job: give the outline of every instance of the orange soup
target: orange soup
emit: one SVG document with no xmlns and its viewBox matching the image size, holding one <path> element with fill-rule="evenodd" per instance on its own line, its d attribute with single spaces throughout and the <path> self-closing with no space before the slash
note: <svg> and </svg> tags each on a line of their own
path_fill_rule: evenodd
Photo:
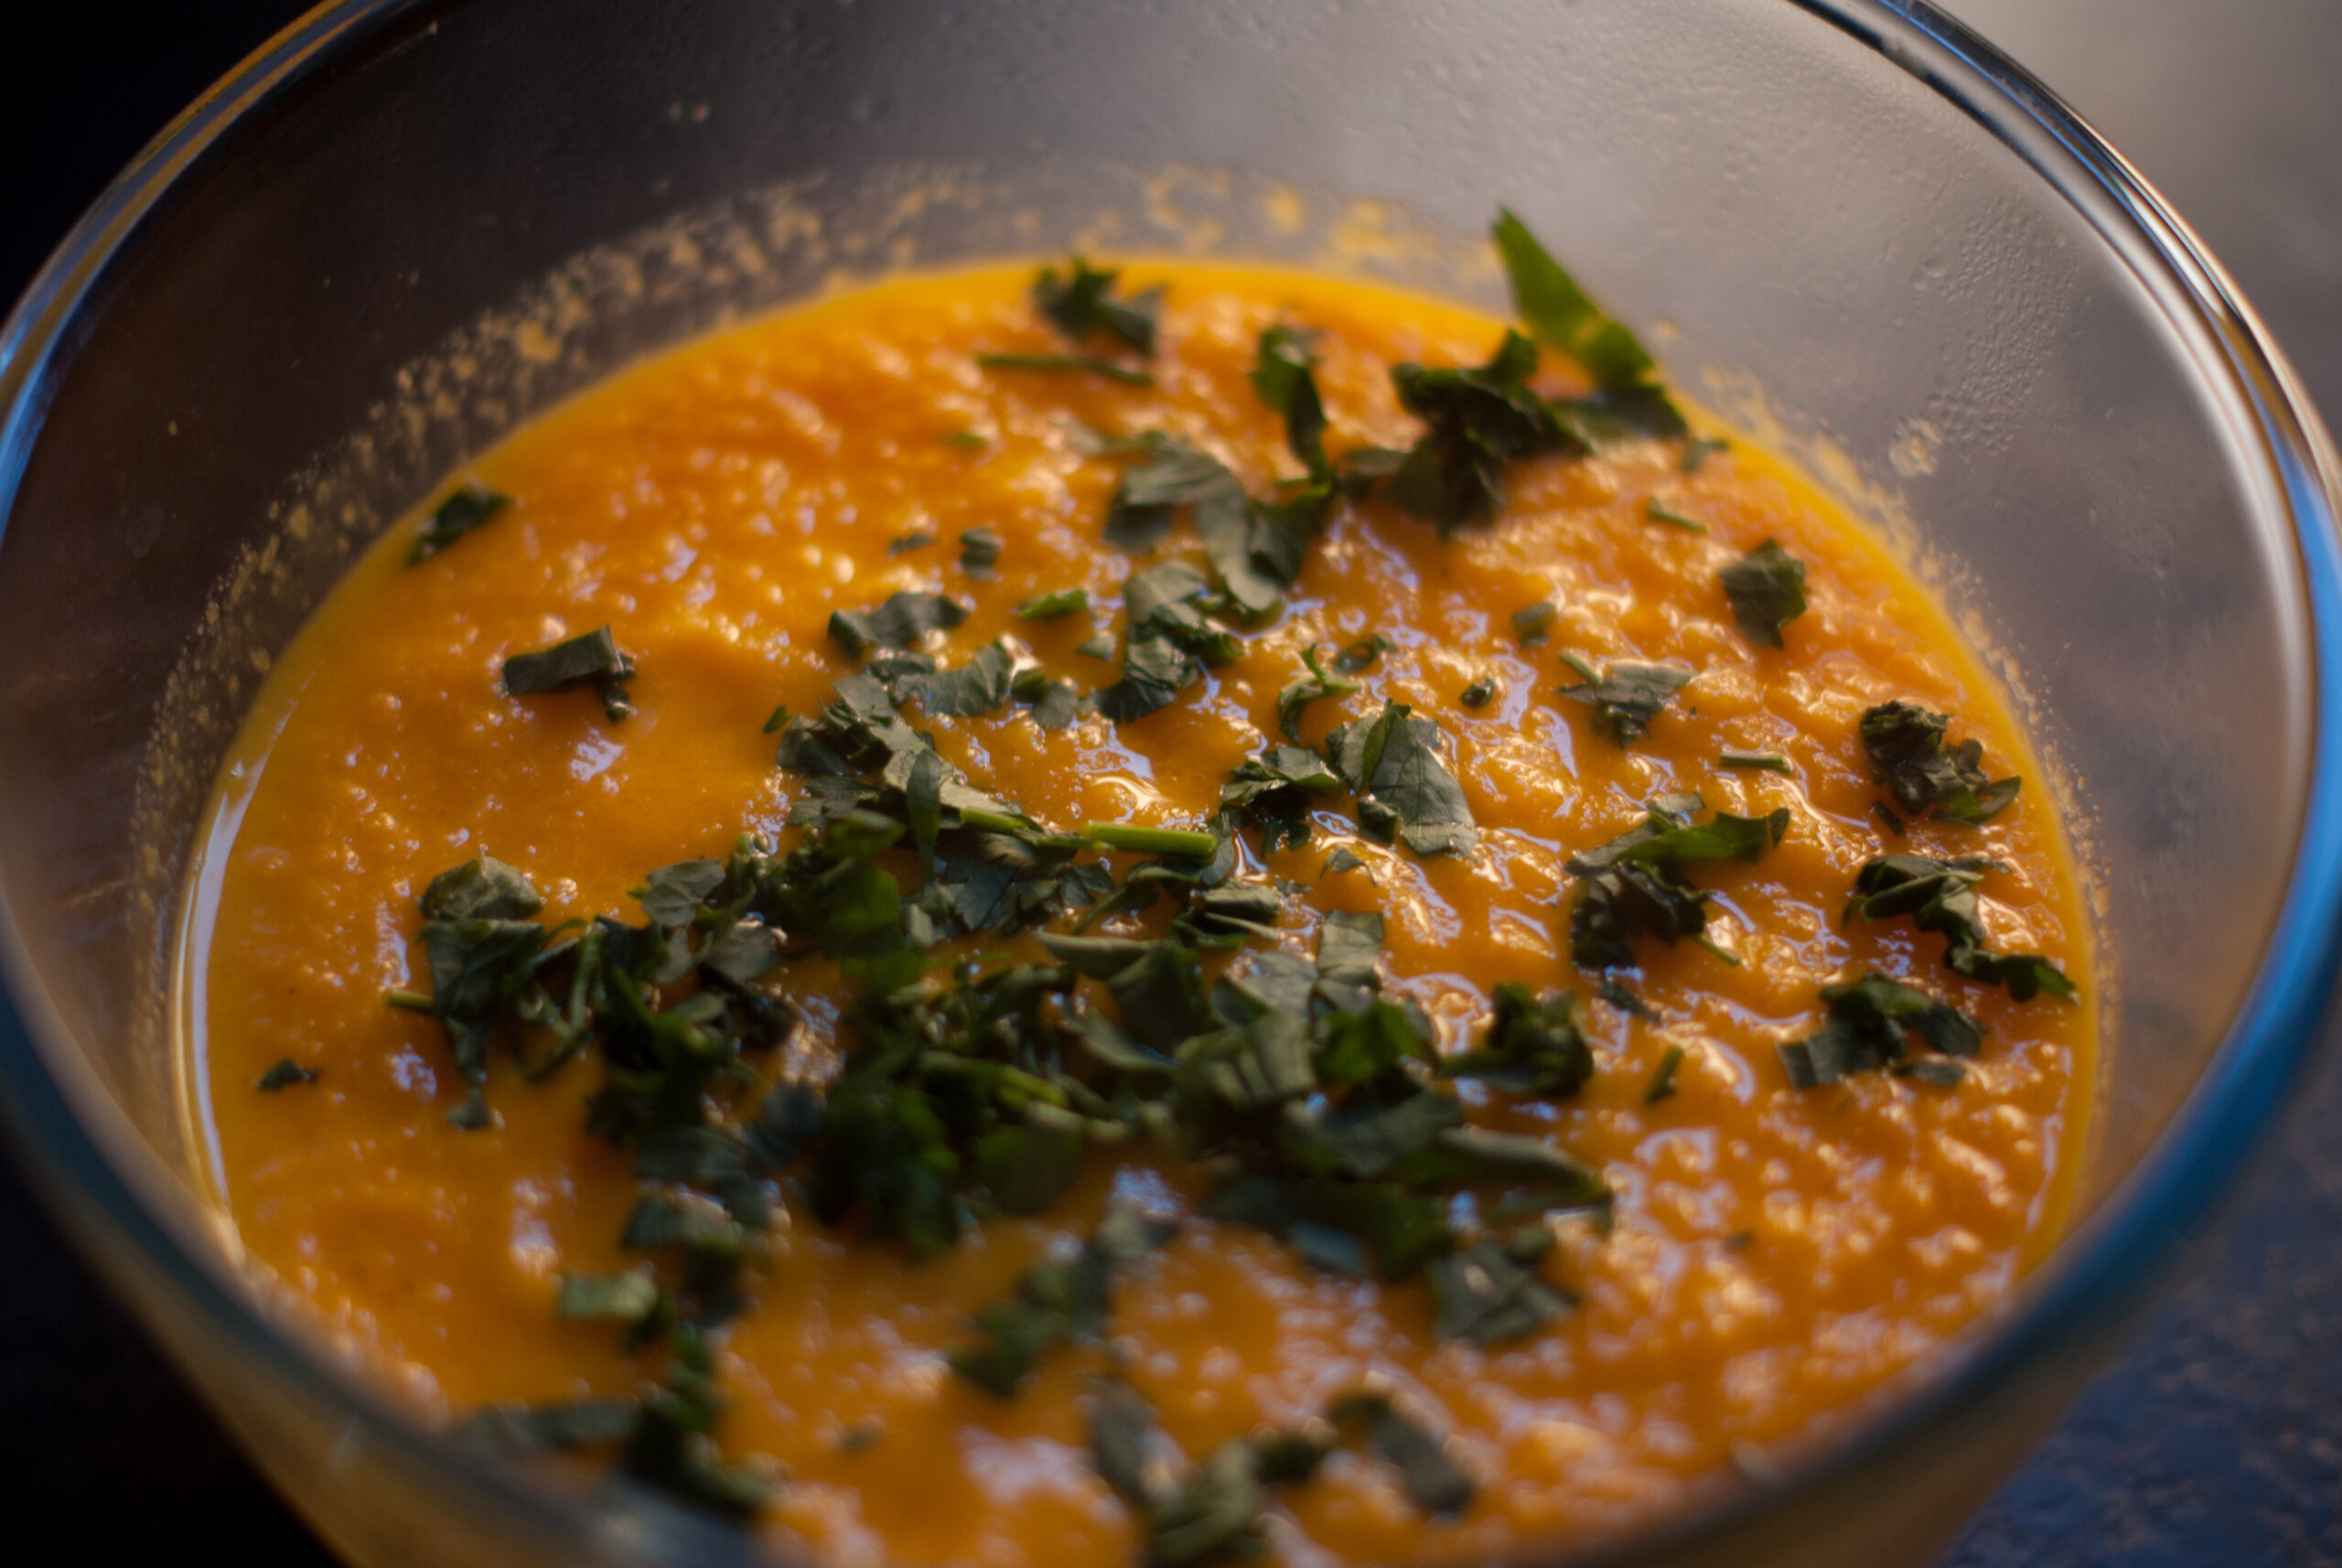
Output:
<svg viewBox="0 0 2342 1568">
<path fill-rule="evenodd" d="M 1684 1506 L 1835 1422 L 1994 1305 L 2054 1241 L 2090 1083 L 2088 937 L 2053 800 L 1995 690 L 1926 592 L 1791 468 L 1735 435 L 1684 424 L 1639 350 L 1508 219 L 1498 230 L 1525 330 L 1433 300 L 1295 272 L 1193 263 L 1026 266 L 889 281 L 694 343 L 616 377 L 487 451 L 363 560 L 277 663 L 221 778 L 184 950 L 190 1081 L 226 1219 L 346 1353 L 470 1444 L 521 1455 L 561 1449 L 843 1563 L 1179 1566 L 1262 1549 L 1290 1563 L 1447 1560 L 1617 1532 Z"/>
</svg>

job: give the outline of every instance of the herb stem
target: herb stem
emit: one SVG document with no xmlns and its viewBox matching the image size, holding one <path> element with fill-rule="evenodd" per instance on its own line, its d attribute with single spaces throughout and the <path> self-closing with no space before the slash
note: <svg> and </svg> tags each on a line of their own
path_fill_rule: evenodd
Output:
<svg viewBox="0 0 2342 1568">
<path fill-rule="evenodd" d="M 958 814 L 961 825 L 977 830 L 1018 836 L 1022 836 L 1030 831 L 1032 824 L 1004 814 L 976 809 L 962 808 Z"/>
<path fill-rule="evenodd" d="M 386 993 L 385 1000 L 391 1006 L 407 1011 L 434 1015 L 437 1013 L 436 1004 L 433 998 L 412 991 L 393 990 Z"/>
<path fill-rule="evenodd" d="M 1742 959 L 1703 935 L 1692 939 L 1696 943 L 1720 961 L 1735 968 L 1742 967 Z"/>
<path fill-rule="evenodd" d="M 1216 835 L 1209 832 L 1145 827 L 1133 824 L 1090 822 L 1084 827 L 1082 836 L 1092 843 L 1107 848 L 1195 859 L 1209 859 L 1218 852 L 1219 841 Z"/>
<path fill-rule="evenodd" d="M 1719 750 L 1718 764 L 1725 768 L 1786 774 L 1791 771 L 1789 764 L 1785 757 L 1776 754 L 1764 754 L 1736 750 L 1728 747 Z"/>
<path fill-rule="evenodd" d="M 1093 373 L 1124 385 L 1152 388 L 1156 384 L 1155 376 L 1146 371 L 1123 366 L 1095 356 L 1044 353 L 980 353 L 974 356 L 975 363 L 983 369 L 1042 371 L 1069 371 Z"/>
</svg>

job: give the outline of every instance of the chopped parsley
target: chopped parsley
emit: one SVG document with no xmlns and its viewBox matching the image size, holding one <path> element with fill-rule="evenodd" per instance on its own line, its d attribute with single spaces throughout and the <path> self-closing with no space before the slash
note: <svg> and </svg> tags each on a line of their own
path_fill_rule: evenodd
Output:
<svg viewBox="0 0 2342 1568">
<path fill-rule="evenodd" d="M 318 1080 L 321 1071 L 302 1066 L 285 1058 L 273 1065 L 256 1080 L 256 1088 L 262 1092 L 276 1092 L 289 1087 L 309 1084 Z"/>
<path fill-rule="evenodd" d="M 1558 607 L 1548 598 L 1514 611 L 1510 618 L 1517 639 L 1523 647 L 1543 642 L 1558 618 Z"/>
<path fill-rule="evenodd" d="M 886 546 L 886 552 L 890 558 L 912 553 L 931 546 L 937 542 L 937 535 L 921 532 L 899 536 L 889 541 Z"/>
<path fill-rule="evenodd" d="M 989 529 L 978 528 L 962 532 L 959 536 L 961 549 L 958 562 L 961 570 L 971 576 L 984 577 L 993 575 L 1004 547 L 1004 542 L 998 533 Z"/>
<path fill-rule="evenodd" d="M 1288 447 L 1315 478 L 1331 474 L 1322 443 L 1327 422 L 1314 374 L 1316 360 L 1313 346 L 1319 334 L 1279 324 L 1263 329 L 1257 342 L 1255 365 L 1248 374 L 1259 402 L 1285 421 Z"/>
<path fill-rule="evenodd" d="M 1873 971 L 1855 982 L 1821 988 L 1827 1016 L 1821 1028 L 1808 1038 L 1780 1046 L 1779 1053 L 1793 1086 L 1801 1090 L 1833 1083 L 1855 1072 L 1882 1069 L 1944 1086 L 1955 1085 L 1964 1074 L 1959 1061 L 1940 1058 L 1971 1058 L 1980 1052 L 1985 1026 L 1942 1002 Z M 1940 1055 L 1935 1059 L 1914 1055 L 1913 1044 Z"/>
<path fill-rule="evenodd" d="M 1694 518 L 1671 508 L 1654 497 L 1647 499 L 1643 514 L 1647 520 L 1685 532 L 1704 534 L 1709 532 L 1706 524 Z"/>
<path fill-rule="evenodd" d="M 963 622 L 972 611 L 969 604 L 940 595 L 903 591 L 894 594 L 879 607 L 870 610 L 833 612 L 828 624 L 828 635 L 850 655 L 858 659 L 874 648 L 902 650 L 915 647 L 930 634 L 951 630 Z"/>
<path fill-rule="evenodd" d="M 1755 862 L 1781 842 L 1791 818 L 1788 807 L 1754 819 L 1718 811 L 1707 822 L 1693 825 L 1690 818 L 1702 804 L 1696 796 L 1653 804 L 1642 824 L 1568 862 L 1567 870 L 1580 881 L 1570 911 L 1572 959 L 1581 969 L 1604 970 L 1633 966 L 1632 940 L 1654 937 L 1667 943 L 1704 937 L 1707 893 L 1687 882 L 1682 872 L 1688 865 L 1727 860 Z"/>
<path fill-rule="evenodd" d="M 1482 676 L 1466 686 L 1459 695 L 1459 700 L 1467 709 L 1486 706 L 1499 694 L 1499 684 L 1493 677 Z"/>
<path fill-rule="evenodd" d="M 1426 431 L 1381 485 L 1385 499 L 1449 534 L 1492 522 L 1504 507 L 1504 469 L 1513 460 L 1587 450 L 1583 438 L 1564 427 L 1552 410 L 1526 382 L 1539 362 L 1536 345 L 1510 329 L 1486 364 L 1466 369 L 1437 369 L 1404 363 L 1391 367 L 1391 381 L 1402 408 L 1426 423 Z"/>
<path fill-rule="evenodd" d="M 1494 988 L 1492 1015 L 1478 1048 L 1445 1058 L 1440 1066 L 1443 1077 L 1480 1079 L 1511 1094 L 1556 1100 L 1574 1095 L 1593 1073 L 1595 1062 L 1579 1019 L 1577 996 L 1573 991 L 1550 993 L 1541 1001 L 1520 983 L 1502 983 Z"/>
<path fill-rule="evenodd" d="M 1163 288 L 1157 287 L 1119 298 L 1113 294 L 1119 270 L 1092 268 L 1080 255 L 1074 255 L 1062 275 L 1053 267 L 1043 267 L 1032 285 L 1031 295 L 1035 307 L 1067 340 L 1077 345 L 1101 337 L 1148 359 L 1155 355 Z"/>
<path fill-rule="evenodd" d="M 1307 673 L 1286 684 L 1279 693 L 1276 710 L 1279 731 L 1289 740 L 1299 741 L 1302 714 L 1310 702 L 1353 693 L 1359 688 L 1358 682 L 1327 671 L 1319 661 L 1315 644 L 1304 650 L 1302 655 Z"/>
<path fill-rule="evenodd" d="M 591 688 L 602 703 L 607 718 L 615 723 L 633 713 L 627 685 L 637 671 L 633 660 L 618 650 L 607 625 L 539 651 L 510 656 L 502 662 L 501 683 L 506 693 L 515 696 L 553 693 L 583 686 Z"/>
<path fill-rule="evenodd" d="M 974 355 L 974 362 L 983 369 L 1046 372 L 1069 372 L 1092 374 L 1121 384 L 1148 388 L 1155 386 L 1155 378 L 1149 372 L 1095 356 L 1073 354 L 1015 352 L 984 352 Z"/>
<path fill-rule="evenodd" d="M 1720 750 L 1717 756 L 1718 765 L 1727 768 L 1786 774 L 1791 772 L 1790 763 L 1779 754 L 1748 752 L 1726 747 Z"/>
<path fill-rule="evenodd" d="M 1950 722 L 1947 716 L 1899 700 L 1869 708 L 1862 716 L 1859 734 L 1875 780 L 1884 785 L 1905 814 L 1914 818 L 1927 815 L 1965 825 L 1980 825 L 2008 807 L 2022 788 L 2019 777 L 1991 780 L 1982 766 L 1982 743 L 1971 738 L 1947 748 L 1943 740 Z"/>
<path fill-rule="evenodd" d="M 1724 439 L 1694 437 L 1687 440 L 1679 466 L 1680 471 L 1688 476 L 1696 474 L 1708 457 L 1730 450 L 1730 443 Z"/>
<path fill-rule="evenodd" d="M 982 1308 L 974 1317 L 980 1339 L 949 1353 L 948 1362 L 954 1373 L 1003 1399 L 1014 1397 L 1042 1352 L 1061 1342 L 1096 1339 L 1104 1336 L 1114 1273 L 1170 1240 L 1177 1226 L 1120 1205 L 1110 1206 L 1091 1238 L 1074 1257 L 1035 1263 L 1019 1277 L 1015 1295 Z"/>
<path fill-rule="evenodd" d="M 1719 575 L 1736 622 L 1744 636 L 1760 647 L 1782 649 L 1781 628 L 1807 610 L 1804 585 L 1807 566 L 1769 538 L 1739 560 L 1723 568 Z"/>
<path fill-rule="evenodd" d="M 1989 857 L 1966 856 L 1947 860 L 1914 854 L 1893 854 L 1869 860 L 1859 869 L 1844 915 L 1875 921 L 1909 914 L 1918 929 L 1944 936 L 1949 944 L 1943 961 L 1953 971 L 1979 983 L 2002 985 L 2020 1003 L 2044 992 L 2068 1002 L 2079 1001 L 2079 991 L 2059 969 L 2040 954 L 1997 954 L 1987 948 L 1980 920 L 1976 889 L 1985 874 L 2008 868 Z"/>
<path fill-rule="evenodd" d="M 1628 661 L 1614 661 L 1605 672 L 1598 673 L 1585 660 L 1565 653 L 1563 658 L 1581 678 L 1579 684 L 1559 689 L 1557 694 L 1589 704 L 1594 710 L 1593 724 L 1596 733 L 1622 748 L 1649 734 L 1649 725 L 1674 693 L 1694 678 L 1694 671 Z"/>
<path fill-rule="evenodd" d="M 1643 1101 L 1644 1105 L 1655 1104 L 1677 1093 L 1673 1080 L 1686 1055 L 1681 1047 L 1670 1046 L 1663 1053 L 1644 1092 Z"/>
<path fill-rule="evenodd" d="M 417 564 L 446 549 L 461 538 L 482 528 L 512 504 L 512 498 L 468 481 L 446 497 L 427 518 L 410 552 L 409 565 Z"/>
<path fill-rule="evenodd" d="M 1535 338 L 1574 357 L 1605 390 L 1634 388 L 1648 381 L 1656 365 L 1628 328 L 1605 314 L 1510 210 L 1500 208 L 1491 231 L 1509 276 L 1516 314 Z"/>
<path fill-rule="evenodd" d="M 1072 587 L 1042 594 L 1025 600 L 1016 607 L 1015 613 L 1023 621 L 1051 621 L 1086 611 L 1090 607 L 1087 588 Z"/>
<path fill-rule="evenodd" d="M 1334 661 L 1337 671 L 1344 675 L 1359 673 L 1372 667 L 1383 654 L 1391 651 L 1397 646 L 1392 639 L 1381 633 L 1372 633 L 1344 647 Z"/>
<path fill-rule="evenodd" d="M 1395 836 L 1419 855 L 1471 855 L 1478 841 L 1470 808 L 1460 785 L 1435 750 L 1440 730 L 1434 721 L 1413 716 L 1408 705 L 1387 702 L 1379 714 L 1341 726 L 1327 736 L 1326 750 L 1336 772 L 1358 798 L 1359 823 L 1370 834 L 1387 842 Z"/>
<path fill-rule="evenodd" d="M 1332 772 L 1319 754 L 1303 746 L 1273 746 L 1237 767 L 1221 789 L 1219 809 L 1237 827 L 1259 832 L 1263 851 L 1307 845 L 1312 835 L 1308 817 L 1315 795 L 1343 789 L 1342 780 Z"/>
<path fill-rule="evenodd" d="M 1473 1483 L 1453 1458 L 1445 1441 L 1399 1412 L 1388 1396 L 1379 1391 L 1360 1391 L 1339 1396 L 1328 1408 L 1328 1417 L 1338 1426 L 1360 1430 L 1367 1450 L 1395 1470 L 1411 1502 L 1424 1514 L 1437 1516 L 1457 1513 L 1468 1506 L 1476 1491 Z M 1492 1281 L 1486 1263 L 1509 1271 L 1516 1266 L 1510 1253 L 1488 1244 L 1487 1262 L 1467 1262 L 1470 1254 L 1446 1261 L 1463 1273 L 1479 1271 L 1483 1296 Z M 1480 1317 L 1509 1317 L 1518 1321 L 1522 1315 L 1513 1303 L 1492 1299 L 1473 1304 L 1487 1308 Z M 1521 1337 L 1518 1332 L 1485 1335 L 1460 1330 L 1442 1337 L 1471 1337 L 1487 1344 Z"/>
</svg>

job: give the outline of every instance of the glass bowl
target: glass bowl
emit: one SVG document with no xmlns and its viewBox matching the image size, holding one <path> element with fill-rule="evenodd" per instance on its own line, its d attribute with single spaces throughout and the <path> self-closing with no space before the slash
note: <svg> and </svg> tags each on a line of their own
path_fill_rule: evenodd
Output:
<svg viewBox="0 0 2342 1568">
<path fill-rule="evenodd" d="M 174 946 L 206 787 L 262 672 L 361 545 L 461 456 L 618 364 L 734 317 L 889 267 L 1004 253 L 1209 251 L 1315 263 L 1497 305 L 1501 282 L 1476 236 L 1499 200 L 1516 207 L 1621 317 L 1649 326 L 1673 381 L 1796 451 L 1929 575 L 2005 682 L 2068 801 L 2095 913 L 2106 1040 L 2101 1092 L 2069 1238 L 2003 1307 L 1780 1468 L 1629 1538 L 1575 1548 L 1568 1561 L 1871 1565 L 1923 1559 L 2049 1423 L 2235 1176 L 2313 1050 L 2337 958 L 2342 696 L 2334 454 L 2291 372 L 2198 242 L 2116 155 L 2024 72 L 1919 0 L 1488 0 L 1462 8 L 1393 0 L 974 0 L 951 5 L 348 0 L 297 23 L 171 126 L 75 229 L 0 335 L 0 1095 L 14 1144 L 56 1212 L 254 1456 L 329 1542 L 360 1564 L 723 1563 L 762 1550 L 641 1496 L 462 1457 L 280 1315 L 210 1215 L 202 1136 L 185 1117 L 170 1010 Z"/>
</svg>

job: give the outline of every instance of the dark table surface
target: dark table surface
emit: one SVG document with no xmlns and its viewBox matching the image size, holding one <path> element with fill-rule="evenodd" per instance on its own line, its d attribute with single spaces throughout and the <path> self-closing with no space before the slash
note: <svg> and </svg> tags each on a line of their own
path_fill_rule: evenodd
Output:
<svg viewBox="0 0 2342 1568">
<path fill-rule="evenodd" d="M 2342 1564 L 2342 1053 L 2330 1053 L 2230 1218 L 2142 1333 L 1939 1564 L 1939 1568 Z M 2059 91 L 2156 182 L 2231 270 L 2327 410 L 2342 405 L 2342 0 L 1955 0 L 1953 8 Z M 162 1547 L 207 1543 L 270 1566 L 329 1562 L 72 1255 L 10 1172 L 0 1173 L 0 1519 L 75 1519 L 77 1563 L 142 1561 Z M 11 25 L 0 51 L 0 298 L 14 297 L 81 209 L 176 111 L 303 7 L 287 0 L 152 0 L 44 8 L 38 33 Z"/>
</svg>

